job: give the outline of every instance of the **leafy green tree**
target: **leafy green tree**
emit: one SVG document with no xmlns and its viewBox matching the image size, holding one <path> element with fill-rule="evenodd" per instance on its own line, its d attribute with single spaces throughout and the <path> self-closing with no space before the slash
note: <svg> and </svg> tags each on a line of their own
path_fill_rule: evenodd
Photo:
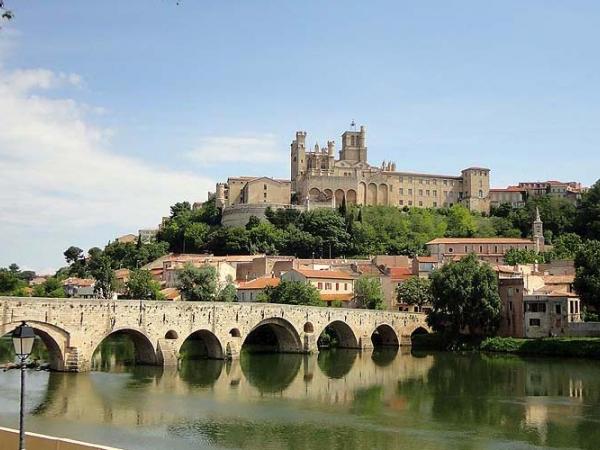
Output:
<svg viewBox="0 0 600 450">
<path fill-rule="evenodd" d="M 8 268 L 11 273 L 17 275 L 20 273 L 20 269 L 18 265 L 15 263 L 11 263 Z"/>
<path fill-rule="evenodd" d="M 113 295 L 116 285 L 116 279 L 115 277 L 111 258 L 98 248 L 93 248 L 88 251 L 89 257 L 87 265 L 91 275 L 95 280 L 94 293 L 100 298 L 110 299 Z"/>
<path fill-rule="evenodd" d="M 63 254 L 67 263 L 69 264 L 68 275 L 83 278 L 86 276 L 86 262 L 84 253 L 82 249 L 78 247 L 74 246 L 70 246 Z"/>
<path fill-rule="evenodd" d="M 274 287 L 270 286 L 266 288 L 258 300 L 272 303 L 298 305 L 315 306 L 322 306 L 323 302 L 321 301 L 319 291 L 311 284 L 298 281 L 291 281 L 283 280 L 279 285 Z"/>
<path fill-rule="evenodd" d="M 349 246 L 350 236 L 346 230 L 346 225 L 343 217 L 341 217 L 337 211 L 323 208 L 322 209 L 312 210 L 304 213 L 301 217 L 302 230 L 309 233 L 317 238 L 321 248 L 319 248 L 319 255 L 324 256 L 329 256 L 330 252 L 332 257 L 344 254 Z"/>
<path fill-rule="evenodd" d="M 37 297 L 41 297 L 62 298 L 67 297 L 63 286 L 59 279 L 55 277 L 48 277 L 46 281 L 33 287 L 32 296 Z"/>
<path fill-rule="evenodd" d="M 554 259 L 565 260 L 573 260 L 583 244 L 580 236 L 574 233 L 564 233 L 555 239 L 553 243 L 553 255 Z"/>
<path fill-rule="evenodd" d="M 585 306 L 593 308 L 596 312 L 600 310 L 600 241 L 595 240 L 591 240 L 583 244 L 577 253 L 575 259 L 576 274 L 574 282 L 574 287 Z"/>
<path fill-rule="evenodd" d="M 321 238 L 315 236 L 308 232 L 302 230 L 291 224 L 284 233 L 283 246 L 282 254 L 293 255 L 302 258 L 309 258 L 314 255 L 320 256 L 319 251 L 323 246 Z"/>
<path fill-rule="evenodd" d="M 265 211 L 265 216 L 269 222 L 275 226 L 280 229 L 285 229 L 291 225 L 297 225 L 300 219 L 302 212 L 296 209 L 281 208 L 274 210 L 269 207 Z"/>
<path fill-rule="evenodd" d="M 216 255 L 232 255 L 247 254 L 251 253 L 251 247 L 246 229 L 242 227 L 225 227 L 216 229 L 209 237 L 208 249 Z"/>
<path fill-rule="evenodd" d="M 459 204 L 455 204 L 448 210 L 446 235 L 449 237 L 471 237 L 475 235 L 477 230 L 477 223 L 473 215 L 469 209 Z"/>
<path fill-rule="evenodd" d="M 185 228 L 184 233 L 185 246 L 186 252 L 192 253 L 197 252 L 201 252 L 207 246 L 210 227 L 206 224 L 202 222 L 194 222 L 196 223 L 191 223 Z"/>
<path fill-rule="evenodd" d="M 0 294 L 11 295 L 15 291 L 24 287 L 26 287 L 26 283 L 18 277 L 18 274 L 6 268 L 0 268 Z"/>
<path fill-rule="evenodd" d="M 237 301 L 237 295 L 236 297 L 237 290 L 235 286 L 231 277 L 228 277 L 227 284 L 217 293 L 216 301 L 225 302 L 233 302 Z"/>
<path fill-rule="evenodd" d="M 153 278 L 150 271 L 142 269 L 131 270 L 129 281 L 127 281 L 125 286 L 127 297 L 133 299 L 148 299 L 157 300 L 164 299 L 163 295 L 160 291 L 160 284 L 155 280 Z"/>
<path fill-rule="evenodd" d="M 576 216 L 575 223 L 578 234 L 583 237 L 589 239 L 600 240 L 600 180 L 599 180 L 583 194 Z"/>
<path fill-rule="evenodd" d="M 271 255 L 278 254 L 280 249 L 283 248 L 284 233 L 280 230 L 276 228 L 269 222 L 260 222 L 247 231 L 247 237 L 249 241 L 251 253 L 263 253 Z"/>
<path fill-rule="evenodd" d="M 355 281 L 354 292 L 354 299 L 358 307 L 366 309 L 371 309 L 380 310 L 384 309 L 384 298 L 380 280 L 378 277 L 368 276 L 362 276 Z"/>
<path fill-rule="evenodd" d="M 170 207 L 170 218 L 174 218 L 178 216 L 188 215 L 191 214 L 192 209 L 191 204 L 187 201 L 183 201 L 185 202 L 178 202 Z"/>
<path fill-rule="evenodd" d="M 543 263 L 545 262 L 545 258 L 544 254 L 540 253 L 536 253 L 535 250 L 527 249 L 520 249 L 512 248 L 507 251 L 504 256 L 505 263 L 509 265 L 526 264 Z"/>
<path fill-rule="evenodd" d="M 408 279 L 398 285 L 397 291 L 397 299 L 398 303 L 404 303 L 421 307 L 424 305 L 432 303 L 431 287 L 431 283 L 429 279 L 415 276 Z"/>
<path fill-rule="evenodd" d="M 473 253 L 458 261 L 449 263 L 432 273 L 431 278 L 432 311 L 428 313 L 427 322 L 437 331 L 444 331 L 454 335 L 465 332 L 478 335 L 492 335 L 499 325 L 501 310 L 501 304 L 498 289 L 497 277 L 489 264 L 481 263 Z"/>
<path fill-rule="evenodd" d="M 246 230 L 250 230 L 259 225 L 260 225 L 261 221 L 257 216 L 253 215 L 251 215 L 246 226 L 245 225 Z"/>
<path fill-rule="evenodd" d="M 177 276 L 177 286 L 184 300 L 189 301 L 211 301 L 215 300 L 217 293 L 217 271 L 213 266 L 207 265 L 196 267 L 190 263 L 186 263 L 183 268 L 178 271 Z"/>
</svg>

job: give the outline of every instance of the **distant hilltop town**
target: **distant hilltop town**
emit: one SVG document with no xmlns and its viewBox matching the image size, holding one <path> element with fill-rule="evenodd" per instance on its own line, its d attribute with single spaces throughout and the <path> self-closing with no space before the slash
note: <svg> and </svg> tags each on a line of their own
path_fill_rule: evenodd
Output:
<svg viewBox="0 0 600 450">
<path fill-rule="evenodd" d="M 359 130 L 344 131 L 341 138 L 342 146 L 337 159 L 335 141 L 328 141 L 327 146 L 322 148 L 316 143 L 311 151 L 306 146 L 306 131 L 298 131 L 291 144 L 290 159 L 290 180 L 261 177 L 231 177 L 224 183 L 217 183 L 215 193 L 209 193 L 209 198 L 215 198 L 216 204 L 223 212 L 223 226 L 244 226 L 252 215 L 263 219 L 266 208 L 291 208 L 303 210 L 320 207 L 336 208 L 343 203 L 347 205 L 383 205 L 388 206 L 438 208 L 461 204 L 473 211 L 488 213 L 491 207 L 506 203 L 516 206 L 522 206 L 529 195 L 554 195 L 577 200 L 583 190 L 580 183 L 571 182 L 563 183 L 555 181 L 524 183 L 504 189 L 490 189 L 490 168 L 470 167 L 462 170 L 460 175 L 436 175 L 398 171 L 395 162 L 385 161 L 379 166 L 373 166 L 368 163 L 368 152 L 365 127 L 361 125 Z"/>
</svg>

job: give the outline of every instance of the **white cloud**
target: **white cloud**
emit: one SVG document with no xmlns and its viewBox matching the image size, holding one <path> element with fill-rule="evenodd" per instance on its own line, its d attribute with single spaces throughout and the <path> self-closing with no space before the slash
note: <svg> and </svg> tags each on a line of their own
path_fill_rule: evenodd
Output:
<svg viewBox="0 0 600 450">
<path fill-rule="evenodd" d="M 193 150 L 187 154 L 188 158 L 198 163 L 205 165 L 214 165 L 222 163 L 258 163 L 275 164 L 286 161 L 288 157 L 287 153 L 279 147 L 273 135 L 262 135 L 264 136 L 246 137 L 221 137 L 217 136 L 202 138 L 198 146 Z"/>
<path fill-rule="evenodd" d="M 152 165 L 141 160 L 121 155 L 109 148 L 112 131 L 95 126 L 87 115 L 94 109 L 73 99 L 44 95 L 44 91 L 63 86 L 78 86 L 83 82 L 78 75 L 57 73 L 44 69 L 9 71 L 0 68 L 0 237 L 14 235 L 14 230 L 25 228 L 36 237 L 51 240 L 53 235 L 69 235 L 93 227 L 106 226 L 108 237 L 116 230 L 127 228 L 132 230 L 158 222 L 171 204 L 181 200 L 204 200 L 207 191 L 213 188 L 214 182 L 208 178 Z M 14 255 L 18 246 L 28 244 L 12 242 L 7 238 L 0 242 L 0 252 Z M 49 264 L 47 256 L 43 262 L 20 261 L 29 265 Z M 106 241 L 106 236 L 98 236 L 99 243 Z"/>
</svg>

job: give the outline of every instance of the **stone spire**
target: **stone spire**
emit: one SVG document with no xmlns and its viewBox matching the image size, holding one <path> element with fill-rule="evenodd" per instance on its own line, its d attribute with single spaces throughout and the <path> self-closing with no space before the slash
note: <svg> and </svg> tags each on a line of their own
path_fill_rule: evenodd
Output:
<svg viewBox="0 0 600 450">
<path fill-rule="evenodd" d="M 536 205 L 536 212 L 535 219 L 533 223 L 533 232 L 532 234 L 535 245 L 535 249 L 536 253 L 541 253 L 539 252 L 544 250 L 544 246 L 543 223 L 541 219 L 538 207 Z"/>
</svg>

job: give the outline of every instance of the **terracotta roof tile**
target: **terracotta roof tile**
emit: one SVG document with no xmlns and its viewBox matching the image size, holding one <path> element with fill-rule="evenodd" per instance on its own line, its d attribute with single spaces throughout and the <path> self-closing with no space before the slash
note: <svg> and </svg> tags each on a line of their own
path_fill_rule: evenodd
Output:
<svg viewBox="0 0 600 450">
<path fill-rule="evenodd" d="M 427 242 L 427 245 L 438 244 L 535 244 L 532 240 L 520 238 L 512 238 L 490 237 L 486 238 L 482 237 L 480 238 L 437 238 Z"/>
<path fill-rule="evenodd" d="M 280 279 L 275 277 L 261 277 L 249 281 L 240 283 L 238 289 L 264 289 L 269 286 L 274 287 L 280 285 Z"/>
<path fill-rule="evenodd" d="M 342 301 L 346 302 L 351 301 L 354 297 L 352 293 L 347 293 L 349 294 L 320 294 L 321 300 L 326 301 Z"/>
<path fill-rule="evenodd" d="M 390 278 L 397 280 L 404 280 L 409 278 L 413 275 L 412 270 L 411 268 L 403 267 L 390 267 L 389 270 L 389 274 Z"/>
</svg>

